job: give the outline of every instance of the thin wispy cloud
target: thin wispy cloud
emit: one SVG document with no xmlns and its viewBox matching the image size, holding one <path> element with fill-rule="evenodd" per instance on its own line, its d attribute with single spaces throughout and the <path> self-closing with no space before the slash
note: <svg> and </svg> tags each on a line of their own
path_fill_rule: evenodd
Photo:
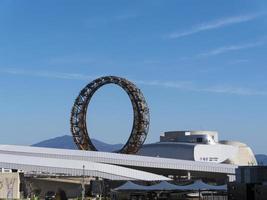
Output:
<svg viewBox="0 0 267 200">
<path fill-rule="evenodd" d="M 13 75 L 27 76 L 38 77 L 49 78 L 60 79 L 79 80 L 90 80 L 96 78 L 96 76 L 84 75 L 85 74 L 71 73 L 63 73 L 57 72 L 39 71 L 24 70 L 18 69 L 4 69 L 6 70 L 1 70 L 0 73 L 3 73 Z"/>
<path fill-rule="evenodd" d="M 207 52 L 201 53 L 196 56 L 199 57 L 213 56 L 234 51 L 242 50 L 251 48 L 261 46 L 266 44 L 266 41 L 264 40 L 260 40 L 255 42 L 242 44 L 236 45 L 223 46 L 223 47 L 216 48 Z"/>
<path fill-rule="evenodd" d="M 188 90 L 192 90 L 193 86 L 193 85 L 192 81 L 180 81 L 175 82 L 165 81 L 153 80 L 149 81 L 145 80 L 133 80 L 134 83 L 142 85 L 158 87 L 172 88 L 177 89 Z"/>
<path fill-rule="evenodd" d="M 236 64 L 245 63 L 249 62 L 249 59 L 236 59 L 231 61 L 228 63 L 232 65 Z"/>
<path fill-rule="evenodd" d="M 238 87 L 228 86 L 212 86 L 214 87 L 203 88 L 201 89 L 200 87 L 200 91 L 207 92 L 215 93 L 228 94 L 240 95 L 247 96 L 265 96 L 267 95 L 267 91 L 256 90 L 254 89 Z"/>
<path fill-rule="evenodd" d="M 64 64 L 77 64 L 75 65 L 80 64 L 80 65 L 87 64 L 91 64 L 95 62 L 95 59 L 90 58 L 88 55 L 66 55 L 68 56 L 55 57 L 51 58 L 48 60 L 49 64 L 55 64 L 53 65 Z"/>
<path fill-rule="evenodd" d="M 219 86 L 221 85 L 213 86 L 200 86 L 192 81 L 179 81 L 171 82 L 173 81 L 150 80 L 133 80 L 134 83 L 147 86 L 174 89 L 183 90 L 181 91 L 201 92 L 212 93 L 233 95 L 252 96 L 267 96 L 267 91 L 253 89 L 249 88 L 241 87 L 236 87 L 227 85 Z M 77 80 L 90 81 L 100 76 L 94 76 L 77 73 L 63 73 L 57 72 L 37 71 L 33 71 L 17 69 L 7 69 L 5 70 L 1 70 L 0 73 L 5 74 L 20 76 L 27 76 L 58 79 Z"/>
<path fill-rule="evenodd" d="M 177 89 L 186 91 L 199 92 L 204 92 L 222 94 L 242 95 L 243 96 L 263 96 L 267 95 L 267 91 L 263 91 L 254 89 L 240 87 L 228 86 L 227 85 L 221 86 L 208 86 L 204 87 L 196 86 L 200 84 L 193 84 L 195 83 L 188 81 L 176 82 L 172 82 L 166 81 L 168 82 L 162 81 L 136 81 L 136 83 L 152 86 L 170 88 Z"/>
<path fill-rule="evenodd" d="M 174 39 L 187 36 L 201 32 L 220 28 L 231 25 L 241 23 L 250 21 L 255 19 L 263 15 L 265 13 L 256 13 L 252 14 L 251 14 L 235 16 L 224 18 L 218 20 L 207 22 L 200 24 L 196 25 L 189 29 L 176 32 L 174 32 L 168 35 L 168 38 L 173 39 Z"/>
</svg>

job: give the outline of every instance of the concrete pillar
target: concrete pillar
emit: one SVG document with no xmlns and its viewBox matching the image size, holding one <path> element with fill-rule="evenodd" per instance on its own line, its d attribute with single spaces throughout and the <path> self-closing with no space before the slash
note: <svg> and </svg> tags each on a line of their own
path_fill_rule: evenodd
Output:
<svg viewBox="0 0 267 200">
<path fill-rule="evenodd" d="M 189 171 L 188 170 L 187 175 L 188 180 L 191 180 L 191 172 Z"/>
</svg>

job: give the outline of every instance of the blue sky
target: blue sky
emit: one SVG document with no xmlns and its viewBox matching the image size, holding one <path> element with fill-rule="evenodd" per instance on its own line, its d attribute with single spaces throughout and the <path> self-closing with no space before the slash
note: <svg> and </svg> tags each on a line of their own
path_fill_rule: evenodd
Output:
<svg viewBox="0 0 267 200">
<path fill-rule="evenodd" d="M 249 144 L 256 153 L 267 153 L 266 145 L 267 137 L 267 56 L 267 2 L 263 1 L 184 0 L 106 1 L 102 0 L 86 1 L 62 1 L 56 0 L 38 1 L 2 0 L 0 4 L 0 104 L 1 111 L 0 120 L 1 143 L 23 144 L 28 145 L 51 137 L 69 134 L 69 117 L 72 104 L 81 89 L 90 81 L 99 76 L 108 75 L 123 76 L 136 83 L 142 90 L 148 102 L 151 112 L 151 124 L 147 142 L 157 141 L 162 132 L 170 130 L 217 130 L 220 134 L 220 139 L 238 140 Z M 132 111 L 127 95 L 116 86 L 106 86 L 97 92 L 90 105 L 88 116 L 89 133 L 93 137 L 111 143 L 124 142 L 129 135 L 132 122 Z"/>
</svg>

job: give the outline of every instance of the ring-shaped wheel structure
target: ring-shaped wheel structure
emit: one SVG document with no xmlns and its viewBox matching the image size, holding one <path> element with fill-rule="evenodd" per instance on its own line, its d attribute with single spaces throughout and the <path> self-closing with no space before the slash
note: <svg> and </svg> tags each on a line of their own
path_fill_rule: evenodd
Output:
<svg viewBox="0 0 267 200">
<path fill-rule="evenodd" d="M 133 119 L 133 125 L 131 133 L 125 145 L 119 150 L 115 152 L 119 153 L 132 154 L 136 153 L 140 149 L 144 142 L 148 133 L 149 127 L 150 118 L 149 113 L 149 109 L 141 90 L 136 87 L 133 83 L 123 78 L 114 76 L 105 76 L 94 80 L 85 87 L 81 91 L 79 95 L 76 99 L 72 109 L 70 122 L 71 124 L 71 133 L 72 131 L 74 141 L 80 150 L 88 150 L 97 151 L 96 147 L 93 144 L 88 134 L 86 122 L 87 109 L 91 99 L 94 93 L 101 87 L 107 84 L 115 84 L 121 87 L 128 95 L 131 101 L 132 105 L 134 118 Z"/>
</svg>

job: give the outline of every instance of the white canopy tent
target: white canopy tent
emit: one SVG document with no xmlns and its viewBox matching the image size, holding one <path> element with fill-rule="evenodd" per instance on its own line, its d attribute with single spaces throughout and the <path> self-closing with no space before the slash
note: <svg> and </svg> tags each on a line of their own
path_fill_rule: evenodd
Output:
<svg viewBox="0 0 267 200">
<path fill-rule="evenodd" d="M 227 186 L 225 185 L 218 186 L 212 185 L 207 184 L 200 180 L 198 180 L 193 183 L 188 185 L 177 185 L 166 182 L 168 181 L 163 181 L 157 184 L 149 186 L 145 186 L 136 184 L 130 181 L 126 182 L 126 183 L 119 187 L 114 189 L 116 191 L 225 191 L 227 190 Z"/>
<path fill-rule="evenodd" d="M 196 180 L 193 184 L 182 186 L 180 187 L 183 187 L 183 190 L 198 191 L 198 190 L 205 191 L 203 190 L 210 191 L 226 191 L 227 189 L 227 185 L 219 185 L 221 186 L 210 185 L 205 183 L 201 180 Z"/>
<path fill-rule="evenodd" d="M 183 186 L 172 184 L 166 181 L 163 181 L 159 183 L 151 186 L 150 185 L 149 190 L 154 191 L 158 190 L 163 191 L 181 190 L 183 190 Z"/>
<path fill-rule="evenodd" d="M 144 191 L 149 190 L 149 186 L 145 186 L 136 184 L 131 181 L 127 181 L 127 182 L 120 186 L 114 189 L 114 191 Z"/>
</svg>

